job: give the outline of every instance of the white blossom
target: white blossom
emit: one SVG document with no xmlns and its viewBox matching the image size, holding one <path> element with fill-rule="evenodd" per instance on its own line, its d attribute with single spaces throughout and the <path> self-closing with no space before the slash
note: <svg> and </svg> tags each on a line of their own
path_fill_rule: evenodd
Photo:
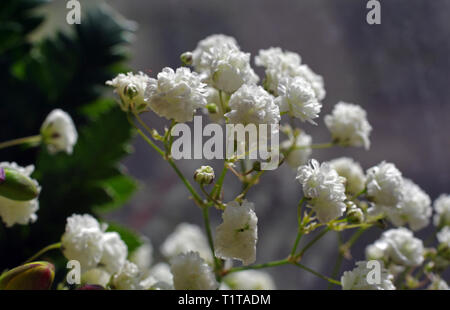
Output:
<svg viewBox="0 0 450 310">
<path fill-rule="evenodd" d="M 83 215 L 77 215 L 75 214 L 70 217 L 67 220 L 65 231 L 61 239 L 62 250 L 65 256 L 69 260 L 78 260 L 83 270 L 87 270 L 96 267 L 102 258 L 103 252 L 103 234 L 106 227 L 100 225 L 98 221 L 90 215 L 87 214 Z"/>
<path fill-rule="evenodd" d="M 196 225 L 191 224 L 187 223 L 180 223 L 176 228 L 173 233 L 168 236 L 161 246 L 160 250 L 163 255 L 168 259 L 172 258 L 179 254 L 184 253 L 191 251 L 198 252 L 201 257 L 207 261 L 212 263 L 212 255 L 206 238 L 201 228 Z"/>
<path fill-rule="evenodd" d="M 341 278 L 342 289 L 345 290 L 395 290 L 395 287 L 393 283 L 393 276 L 382 266 L 381 271 L 380 283 L 376 283 L 376 281 L 368 281 L 368 274 L 373 270 L 368 268 L 367 267 L 367 261 L 360 261 L 356 262 L 356 266 L 353 270 L 344 272 Z M 383 264 L 380 262 L 381 265 Z"/>
<path fill-rule="evenodd" d="M 300 166 L 298 169 L 297 178 L 303 187 L 304 196 L 310 199 L 308 203 L 316 213 L 319 221 L 323 223 L 328 222 L 343 215 L 346 208 L 344 201 L 346 199 L 345 190 L 345 178 L 341 177 L 328 163 L 319 164 L 315 159 L 311 159 L 307 165 Z"/>
<path fill-rule="evenodd" d="M 448 226 L 446 226 L 440 230 L 437 234 L 437 238 L 440 243 L 446 245 L 449 249 L 450 247 L 450 227 Z"/>
<path fill-rule="evenodd" d="M 197 252 L 189 252 L 184 254 L 180 254 L 171 260 L 171 272 L 173 275 L 174 288 L 178 290 L 214 290 L 218 288 L 218 284 L 210 266 L 201 258 Z"/>
<path fill-rule="evenodd" d="M 276 289 L 274 280 L 270 274 L 266 272 L 257 270 L 248 270 L 228 274 L 223 280 L 230 289 L 237 290 L 272 290 Z"/>
<path fill-rule="evenodd" d="M 121 73 L 112 80 L 106 82 L 106 84 L 115 88 L 115 93 L 119 95 L 120 99 L 119 104 L 122 110 L 126 112 L 131 111 L 138 113 L 146 111 L 149 109 L 148 105 L 145 99 L 145 91 L 147 87 L 148 83 L 150 83 L 152 79 L 142 72 L 135 74 L 129 72 L 126 74 Z"/>
<path fill-rule="evenodd" d="M 229 118 L 229 123 L 234 124 L 241 124 L 245 125 L 250 124 L 277 124 L 280 120 L 280 115 L 278 106 L 274 102 L 273 96 L 266 92 L 261 86 L 251 85 L 246 85 L 244 84 L 230 97 L 229 104 L 230 111 L 224 115 Z"/>
<path fill-rule="evenodd" d="M 443 280 L 440 276 L 435 274 L 431 274 L 430 276 L 431 278 L 431 282 L 429 286 L 426 288 L 429 290 L 448 290 L 450 289 L 448 285 L 445 280 Z"/>
<path fill-rule="evenodd" d="M 239 47 L 235 39 L 235 38 L 221 34 L 213 34 L 198 42 L 196 49 L 192 51 L 192 64 L 196 71 L 200 73 L 204 72 L 209 70 L 210 66 L 210 59 L 211 49 L 224 47 L 230 50 L 239 50 Z"/>
<path fill-rule="evenodd" d="M 396 168 L 394 164 L 383 161 L 378 165 L 367 170 L 366 177 L 367 196 L 375 203 L 381 206 L 394 207 L 399 203 L 402 198 L 403 178 L 401 172 Z"/>
<path fill-rule="evenodd" d="M 143 290 L 144 288 L 142 284 L 142 275 L 143 275 L 138 266 L 128 261 L 126 261 L 123 267 L 120 272 L 114 275 L 112 282 L 114 288 L 120 290 Z"/>
<path fill-rule="evenodd" d="M 353 146 L 357 147 L 362 146 L 369 150 L 370 144 L 369 135 L 372 130 L 371 126 L 367 120 L 366 111 L 359 106 L 351 103 L 339 102 L 334 107 L 332 114 L 325 116 L 324 121 L 332 136 L 333 140 L 342 145 L 347 146 Z"/>
<path fill-rule="evenodd" d="M 326 95 L 326 91 L 324 85 L 323 77 L 312 71 L 310 67 L 305 64 L 300 66 L 297 70 L 297 75 L 303 78 L 310 83 L 312 88 L 314 91 L 316 97 L 320 102 L 324 99 Z"/>
<path fill-rule="evenodd" d="M 434 224 L 435 226 L 439 226 L 450 225 L 450 195 L 446 194 L 441 194 L 434 202 L 434 208 L 435 212 L 434 219 Z"/>
<path fill-rule="evenodd" d="M 155 284 L 157 283 L 161 283 L 162 282 L 167 284 L 168 285 L 173 287 L 173 276 L 171 272 L 170 267 L 168 264 L 164 263 L 159 263 L 151 267 L 149 272 L 156 281 Z"/>
<path fill-rule="evenodd" d="M 258 55 L 255 58 L 255 63 L 256 65 L 265 67 L 265 75 L 266 75 L 264 83 L 265 87 L 273 94 L 278 94 L 278 89 L 281 78 L 293 78 L 299 75 L 299 70 L 301 63 L 301 57 L 296 53 L 288 51 L 284 51 L 278 47 L 272 47 L 264 50 L 260 50 Z"/>
<path fill-rule="evenodd" d="M 216 228 L 215 245 L 215 253 L 217 257 L 241 260 L 244 265 L 248 265 L 252 263 L 256 260 L 257 226 L 257 217 L 254 211 L 254 204 L 245 200 L 244 200 L 241 205 L 238 202 L 234 201 L 228 203 L 225 210 L 222 215 L 223 222 Z"/>
<path fill-rule="evenodd" d="M 37 212 L 39 208 L 39 203 L 37 198 L 26 201 L 20 201 L 14 200 L 4 197 L 0 195 L 0 216 L 7 227 L 10 227 L 16 224 L 26 225 L 35 222 L 37 219 L 36 211 Z M 28 177 L 33 173 L 34 169 L 34 165 L 31 165 L 24 167 L 19 166 L 16 162 L 0 162 L 0 168 L 8 168 L 16 171 Z M 37 189 L 39 193 L 41 189 L 37 181 L 33 179 L 31 179 L 35 184 Z"/>
<path fill-rule="evenodd" d="M 153 249 L 152 244 L 148 241 L 146 241 L 131 253 L 129 260 L 133 263 L 137 265 L 140 269 L 147 269 L 151 266 L 153 258 Z"/>
<path fill-rule="evenodd" d="M 390 207 L 384 209 L 389 220 L 396 226 L 403 226 L 407 224 L 409 225 L 410 229 L 416 231 L 428 226 L 432 211 L 430 197 L 417 185 L 409 179 L 404 179 L 402 189 L 402 198 L 395 208 Z"/>
<path fill-rule="evenodd" d="M 275 103 L 279 106 L 281 112 L 287 112 L 289 116 L 295 117 L 304 122 L 306 121 L 311 123 L 316 124 L 313 120 L 319 116 L 322 105 L 318 100 L 310 83 L 301 77 L 294 77 L 296 78 L 282 79 L 278 87 L 278 92 L 279 96 L 275 99 Z"/>
<path fill-rule="evenodd" d="M 303 131 L 302 131 L 295 137 L 291 132 L 289 135 L 289 139 L 285 141 L 281 144 L 281 148 L 287 151 L 288 153 L 286 157 L 286 163 L 293 168 L 297 168 L 301 165 L 304 165 L 308 160 L 313 150 L 309 147 L 312 142 L 312 137 Z"/>
<path fill-rule="evenodd" d="M 202 83 L 198 74 L 185 67 L 178 68 L 175 72 L 173 69 L 166 67 L 157 76 L 157 80 L 150 79 L 145 92 L 145 97 L 150 107 L 157 115 L 172 119 L 178 122 L 183 122 L 192 121 L 195 112 L 197 108 L 205 107 L 206 103 L 206 98 L 205 91 L 206 84 Z"/>
<path fill-rule="evenodd" d="M 253 70 L 250 65 L 250 54 L 242 52 L 238 49 L 230 48 L 228 46 L 220 45 L 211 48 L 204 56 L 205 60 L 208 62 L 205 80 L 207 82 L 219 90 L 221 90 L 227 93 L 233 93 L 244 84 L 253 84 L 257 83 L 259 79 Z"/>
<path fill-rule="evenodd" d="M 329 163 L 332 168 L 342 177 L 346 178 L 346 190 L 348 193 L 357 194 L 364 190 L 366 178 L 363 170 L 360 164 L 351 158 L 346 157 L 342 157 L 330 161 Z"/>
<path fill-rule="evenodd" d="M 107 232 L 102 235 L 103 253 L 100 262 L 100 264 L 104 266 L 107 271 L 112 274 L 119 272 L 122 268 L 125 263 L 128 254 L 128 250 L 126 244 L 122 240 L 117 232 Z"/>
<path fill-rule="evenodd" d="M 399 228 L 391 229 L 383 233 L 380 239 L 376 240 L 374 244 L 370 245 L 366 248 L 366 255 L 367 259 L 381 259 L 387 262 L 391 261 L 398 265 L 407 266 L 420 266 L 424 260 L 424 249 L 423 242 L 419 239 L 414 237 L 411 231 L 403 227 Z"/>
<path fill-rule="evenodd" d="M 93 268 L 83 273 L 81 277 L 81 283 L 84 284 L 95 285 L 99 285 L 105 288 L 106 288 L 111 278 L 111 274 L 107 272 L 104 268 Z"/>
<path fill-rule="evenodd" d="M 50 154 L 54 154 L 60 152 L 65 152 L 68 154 L 72 154 L 74 145 L 77 143 L 78 135 L 75 126 L 72 119 L 69 114 L 59 109 L 55 109 L 47 116 L 41 127 L 41 135 L 44 143 L 45 143 Z"/>
</svg>

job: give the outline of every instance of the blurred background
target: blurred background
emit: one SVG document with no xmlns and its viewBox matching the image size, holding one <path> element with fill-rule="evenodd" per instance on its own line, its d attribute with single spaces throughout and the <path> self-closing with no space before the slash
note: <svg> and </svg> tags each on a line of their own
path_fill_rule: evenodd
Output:
<svg viewBox="0 0 450 310">
<path fill-rule="evenodd" d="M 395 163 L 405 176 L 414 180 L 434 199 L 443 192 L 450 192 L 450 105 L 449 101 L 450 45 L 450 28 L 448 24 L 450 0 L 401 0 L 381 1 L 381 25 L 367 25 L 366 20 L 366 0 L 226 0 L 167 0 L 161 1 L 111 0 L 106 2 L 124 19 L 137 22 L 128 65 L 135 71 L 143 71 L 154 77 L 163 67 L 179 67 L 179 54 L 195 48 L 198 41 L 211 34 L 221 33 L 235 37 L 243 51 L 256 55 L 260 49 L 276 46 L 299 53 L 303 62 L 324 77 L 327 93 L 318 126 L 303 125 L 316 143 L 327 142 L 330 138 L 323 122 L 323 116 L 331 111 L 334 104 L 341 100 L 361 105 L 366 110 L 373 129 L 369 152 L 359 148 L 336 148 L 329 150 L 314 150 L 312 157 L 322 161 L 342 156 L 354 157 L 366 169 L 384 160 Z M 191 200 L 187 200 L 188 193 L 169 166 L 137 136 L 133 141 L 134 151 L 123 160 L 128 172 L 140 181 L 140 189 L 123 209 L 111 212 L 107 217 L 133 228 L 150 239 L 156 249 L 180 222 L 201 223 L 200 212 Z M 296 205 L 301 196 L 301 188 L 295 180 L 295 172 L 284 164 L 280 169 L 265 174 L 260 185 L 249 191 L 248 200 L 255 202 L 259 223 L 257 263 L 284 258 L 293 244 L 296 233 Z M 291 266 L 266 270 L 274 276 L 278 289 L 313 289 L 327 287 L 324 281 Z M 327 275 L 331 274 L 337 252 L 336 234 L 330 233 L 304 257 L 303 263 Z M 42 9 L 48 18 L 34 38 L 50 33 L 56 27 L 65 27 L 66 1 L 57 0 Z M 382 230 L 373 228 L 358 241 L 352 251 L 354 260 L 364 259 L 364 246 L 380 236 Z M 190 177 L 198 166 L 208 164 L 220 171 L 220 162 L 185 160 L 178 163 L 185 174 Z M 225 200 L 232 199 L 240 191 L 234 175 L 227 174 Z M 156 128 L 161 128 L 167 123 L 150 112 L 143 117 Z M 97 1 L 80 1 L 83 9 L 97 4 Z M 354 261 L 345 261 L 341 271 L 353 268 Z M 221 221 L 217 213 L 212 215 L 213 227 Z M 417 234 L 425 238 L 431 232 L 425 228 Z M 262 69 L 254 66 L 262 78 Z"/>
</svg>

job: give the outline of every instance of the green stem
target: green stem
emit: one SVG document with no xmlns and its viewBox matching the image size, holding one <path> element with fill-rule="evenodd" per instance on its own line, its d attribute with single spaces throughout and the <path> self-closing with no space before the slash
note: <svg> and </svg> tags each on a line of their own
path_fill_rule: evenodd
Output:
<svg viewBox="0 0 450 310">
<path fill-rule="evenodd" d="M 228 170 L 226 164 L 226 162 L 224 162 L 224 166 L 222 170 L 221 174 L 213 189 L 210 195 L 216 199 L 220 196 L 221 191 L 226 174 Z"/>
<path fill-rule="evenodd" d="M 313 270 L 312 269 L 297 262 L 293 262 L 294 265 L 307 271 L 313 274 L 322 279 L 327 281 L 331 284 L 333 284 L 341 286 L 341 283 L 338 281 L 321 274 L 321 273 L 318 272 Z"/>
<path fill-rule="evenodd" d="M 131 120 L 130 114 L 127 113 L 127 117 L 129 122 L 137 131 L 142 138 L 154 149 L 163 157 L 165 156 L 165 155 L 164 151 L 155 144 L 139 127 L 138 128 L 132 119 Z M 136 119 L 140 120 L 140 118 L 136 117 Z"/>
<path fill-rule="evenodd" d="M 292 257 L 295 255 L 297 248 L 301 238 L 303 235 L 303 227 L 301 221 L 301 211 L 303 204 L 306 200 L 306 199 L 307 198 L 303 197 L 302 198 L 299 202 L 297 207 L 298 227 L 298 231 L 296 239 L 290 254 L 291 258 Z"/>
<path fill-rule="evenodd" d="M 296 259 L 301 258 L 308 249 L 312 246 L 326 234 L 330 229 L 328 226 L 326 229 L 325 229 L 313 239 L 304 247 L 296 257 Z"/>
<path fill-rule="evenodd" d="M 265 268 L 274 267 L 288 264 L 290 263 L 287 259 L 283 259 L 283 260 L 274 261 L 266 263 L 248 266 L 235 267 L 223 273 L 227 274 L 241 271 L 248 270 L 262 269 Z"/>
<path fill-rule="evenodd" d="M 358 229 L 344 245 L 347 250 L 349 250 L 354 244 L 369 227 L 362 227 Z"/>
<path fill-rule="evenodd" d="M 34 255 L 24 262 L 27 263 L 31 262 L 33 261 L 45 253 L 51 250 L 56 249 L 62 248 L 61 247 L 61 243 L 59 242 L 47 246 L 42 249 Z"/>
<path fill-rule="evenodd" d="M 364 189 L 350 198 L 350 200 L 354 200 L 360 196 L 366 193 L 367 192 L 367 188 L 364 188 Z"/>
<path fill-rule="evenodd" d="M 205 228 L 207 236 L 208 242 L 211 252 L 214 262 L 216 271 L 220 269 L 220 263 L 218 259 L 215 255 L 215 251 L 210 224 L 209 213 L 209 207 L 205 206 L 203 207 L 202 208 L 202 212 L 204 223 Z"/>
<path fill-rule="evenodd" d="M 338 275 L 340 271 L 342 265 L 343 259 L 343 254 L 341 250 L 342 242 L 342 234 L 341 232 L 337 232 L 338 242 L 338 255 L 332 274 L 332 278 L 336 278 Z M 328 289 L 331 289 L 332 288 L 332 284 L 330 283 L 328 287 Z"/>
<path fill-rule="evenodd" d="M 187 180 L 179 169 L 171 158 L 168 158 L 167 161 L 172 168 L 174 169 L 176 173 L 185 185 L 186 187 L 192 195 L 197 202 L 197 203 L 202 204 L 202 199 L 200 196 L 192 186 L 188 180 Z"/>
<path fill-rule="evenodd" d="M 37 143 L 41 141 L 42 139 L 41 135 L 34 135 L 36 136 L 32 136 L 21 138 L 15 139 L 0 143 L 0 149 L 2 149 L 13 146 L 29 143 Z"/>
<path fill-rule="evenodd" d="M 335 146 L 336 144 L 332 142 L 328 142 L 330 143 L 313 144 L 309 145 L 301 145 L 295 146 L 294 150 L 301 149 L 309 149 L 307 148 L 316 149 L 320 149 L 329 148 Z"/>
<path fill-rule="evenodd" d="M 200 185 L 201 190 L 203 193 L 208 199 L 211 202 L 215 205 L 221 210 L 224 210 L 225 206 L 223 203 L 217 200 L 210 195 L 205 189 L 203 184 Z M 211 205 L 210 203 L 209 205 Z"/>
</svg>

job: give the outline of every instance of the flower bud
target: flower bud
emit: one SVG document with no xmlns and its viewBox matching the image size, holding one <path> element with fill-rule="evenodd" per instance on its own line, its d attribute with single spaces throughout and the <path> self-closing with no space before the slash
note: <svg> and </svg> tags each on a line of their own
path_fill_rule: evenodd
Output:
<svg viewBox="0 0 450 310">
<path fill-rule="evenodd" d="M 124 89 L 124 95 L 131 99 L 136 96 L 138 95 L 138 91 L 137 87 L 134 84 L 130 83 L 132 84 L 128 84 Z"/>
<path fill-rule="evenodd" d="M 253 164 L 252 169 L 253 167 L 253 171 L 257 171 L 257 172 L 261 171 L 261 162 L 259 161 L 255 161 Z"/>
<path fill-rule="evenodd" d="M 39 261 L 26 264 L 12 269 L 0 276 L 0 290 L 49 290 L 54 280 L 55 269 L 53 264 L 43 261 Z"/>
<path fill-rule="evenodd" d="M 214 114 L 218 112 L 218 108 L 216 104 L 212 103 L 208 104 L 206 106 L 207 109 L 210 114 Z"/>
<path fill-rule="evenodd" d="M 183 64 L 188 66 L 192 65 L 193 57 L 192 53 L 190 52 L 187 52 L 183 53 L 180 57 L 180 58 Z"/>
<path fill-rule="evenodd" d="M 0 195 L 9 199 L 19 201 L 27 201 L 31 200 L 35 198 L 39 195 L 39 189 L 37 184 L 31 178 L 15 169 L 5 168 L 0 168 Z"/>
<path fill-rule="evenodd" d="M 355 223 L 355 224 L 364 222 L 364 214 L 362 210 L 356 206 L 353 202 L 348 202 L 350 203 L 347 203 L 348 208 L 347 211 L 347 218 L 350 223 Z M 349 206 L 350 204 L 350 208 Z"/>
<path fill-rule="evenodd" d="M 196 170 L 194 174 L 194 180 L 200 184 L 211 184 L 214 180 L 215 176 L 213 168 L 209 166 L 202 166 Z"/>
</svg>

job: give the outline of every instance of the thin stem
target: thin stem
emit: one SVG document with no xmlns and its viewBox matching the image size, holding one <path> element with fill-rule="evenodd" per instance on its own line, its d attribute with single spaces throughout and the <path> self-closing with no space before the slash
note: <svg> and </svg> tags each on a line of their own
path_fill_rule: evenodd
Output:
<svg viewBox="0 0 450 310">
<path fill-rule="evenodd" d="M 164 151 L 160 148 L 138 127 L 136 125 L 132 119 L 131 120 L 130 114 L 127 113 L 127 117 L 129 122 L 137 131 L 146 142 L 153 148 L 163 157 L 165 156 L 165 155 Z M 136 117 L 138 120 L 140 119 Z"/>
<path fill-rule="evenodd" d="M 290 254 L 291 258 L 292 257 L 295 255 L 297 248 L 301 238 L 303 235 L 303 227 L 301 224 L 301 211 L 303 204 L 306 200 L 305 196 L 304 198 L 303 196 L 302 198 L 299 202 L 297 207 L 298 225 L 298 231 L 296 239 Z"/>
<path fill-rule="evenodd" d="M 294 265 L 307 271 L 315 275 L 320 278 L 329 282 L 329 283 L 341 286 L 341 283 L 338 281 L 321 274 L 321 273 L 318 272 L 313 270 L 310 268 L 297 262 L 293 262 Z"/>
<path fill-rule="evenodd" d="M 213 189 L 210 195 L 216 199 L 219 195 L 220 196 L 221 191 L 226 174 L 228 170 L 226 163 L 227 162 L 224 162 L 224 166 L 222 170 L 221 174 Z"/>
<path fill-rule="evenodd" d="M 200 186 L 201 190 L 203 193 L 208 199 L 210 201 L 214 204 L 221 210 L 222 210 L 226 207 L 225 206 L 222 202 L 218 201 L 207 192 L 202 183 Z"/>
<path fill-rule="evenodd" d="M 27 260 L 26 259 L 25 263 L 29 263 L 29 262 L 33 261 L 45 253 L 49 251 L 54 249 L 58 249 L 61 248 L 61 243 L 59 242 L 47 246 L 42 249 L 34 255 Z"/>
<path fill-rule="evenodd" d="M 342 265 L 343 259 L 343 254 L 341 250 L 342 243 L 342 234 L 341 232 L 337 232 L 338 244 L 338 255 L 332 274 L 332 278 L 336 278 L 338 275 L 340 271 Z M 331 289 L 332 288 L 332 284 L 330 283 L 328 287 L 328 289 Z"/>
<path fill-rule="evenodd" d="M 248 266 L 235 267 L 231 269 L 224 272 L 224 274 L 227 274 L 241 271 L 248 270 L 260 269 L 285 265 L 290 263 L 287 259 L 283 259 L 283 260 L 274 261 L 266 263 Z"/>
<path fill-rule="evenodd" d="M 309 149 L 307 148 L 316 149 L 320 149 L 329 148 L 335 146 L 336 144 L 332 142 L 328 142 L 330 143 L 313 144 L 309 145 L 301 145 L 295 146 L 294 150 L 301 149 Z"/>
<path fill-rule="evenodd" d="M 330 229 L 331 228 L 327 227 L 319 234 L 306 245 L 300 252 L 296 257 L 296 259 L 301 258 L 308 249 L 312 246 L 326 234 Z"/>
<path fill-rule="evenodd" d="M 215 255 L 215 251 L 210 224 L 209 213 L 209 209 L 206 205 L 202 208 L 202 212 L 204 223 L 205 228 L 207 236 L 208 242 L 215 265 L 215 270 L 219 270 L 220 266 L 220 263 L 218 259 Z"/>
<path fill-rule="evenodd" d="M 168 158 L 167 161 L 171 167 L 175 170 L 176 173 L 185 185 L 186 187 L 193 196 L 197 203 L 202 204 L 202 200 L 200 196 L 192 186 L 188 180 L 187 180 L 179 169 L 171 158 Z"/>
<path fill-rule="evenodd" d="M 362 227 L 357 230 L 345 244 L 346 249 L 349 250 L 354 244 L 361 236 L 370 226 L 368 227 Z"/>
<path fill-rule="evenodd" d="M 36 136 L 32 136 L 15 139 L 0 143 L 0 149 L 3 149 L 8 147 L 15 146 L 27 143 L 37 143 L 41 141 L 42 140 L 41 135 L 34 135 Z"/>
<path fill-rule="evenodd" d="M 367 192 L 367 188 L 364 188 L 364 189 L 350 198 L 350 200 L 354 200 L 360 196 L 366 193 Z"/>
</svg>

